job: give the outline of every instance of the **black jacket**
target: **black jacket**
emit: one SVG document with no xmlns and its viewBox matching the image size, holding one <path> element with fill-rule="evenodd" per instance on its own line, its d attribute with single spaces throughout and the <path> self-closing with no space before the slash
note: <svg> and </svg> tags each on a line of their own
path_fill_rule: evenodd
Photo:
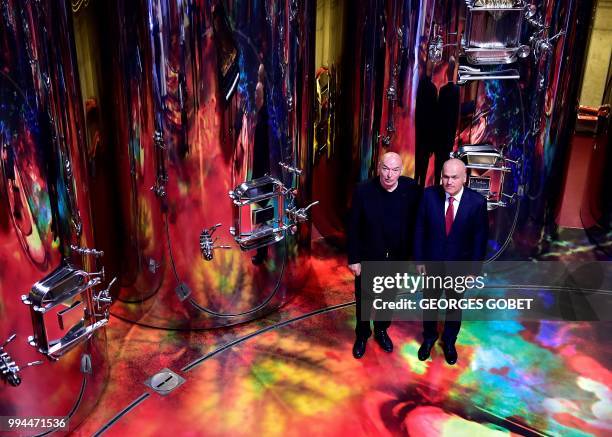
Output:
<svg viewBox="0 0 612 437">
<path fill-rule="evenodd" d="M 358 185 L 354 191 L 347 232 L 348 263 L 353 264 L 365 261 L 381 261 L 386 259 L 386 252 L 383 229 L 385 222 L 382 205 L 382 196 L 385 194 L 377 176 Z M 409 260 L 411 256 L 414 236 L 414 226 L 417 209 L 421 194 L 421 189 L 412 178 L 401 176 L 398 181 L 397 189 L 401 199 L 402 210 L 401 219 L 404 224 L 402 231 L 398 238 L 402 251 L 396 258 L 400 260 Z"/>
</svg>

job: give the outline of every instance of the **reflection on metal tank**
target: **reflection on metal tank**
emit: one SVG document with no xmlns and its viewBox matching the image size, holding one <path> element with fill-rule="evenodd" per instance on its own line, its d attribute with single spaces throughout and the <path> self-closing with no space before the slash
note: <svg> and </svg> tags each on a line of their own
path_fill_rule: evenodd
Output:
<svg viewBox="0 0 612 437">
<path fill-rule="evenodd" d="M 456 149 L 471 166 L 470 182 L 488 198 L 491 227 L 489 253 L 491 258 L 535 255 L 545 248 L 545 243 L 555 232 L 554 213 L 559 204 L 566 156 L 573 128 L 581 73 L 585 58 L 585 47 L 593 2 L 568 0 L 559 2 L 548 1 L 535 4 L 519 1 L 493 5 L 470 2 L 464 12 L 467 16 L 466 25 L 473 29 L 456 28 L 461 34 L 484 37 L 486 26 L 496 22 L 493 18 L 497 13 L 501 17 L 495 37 L 487 44 L 463 41 L 458 75 L 459 83 L 464 83 L 461 104 L 461 117 Z M 486 154 L 467 152 L 473 147 L 490 149 Z M 502 13 L 494 8 L 505 8 Z M 515 36 L 521 32 L 519 41 Z"/>
<path fill-rule="evenodd" d="M 415 110 L 420 74 L 424 71 L 427 52 L 427 36 L 431 30 L 436 3 L 431 1 L 409 2 L 398 0 L 371 0 L 350 4 L 346 11 L 338 12 L 344 2 L 330 2 L 330 12 L 324 14 L 328 2 L 323 2 L 323 10 L 318 11 L 317 38 L 317 53 L 321 51 L 328 56 L 318 67 L 317 74 L 329 83 L 326 96 L 319 83 L 317 88 L 318 114 L 327 113 L 326 124 L 317 119 L 316 134 L 328 133 L 325 144 L 315 140 L 315 153 L 313 158 L 314 188 L 313 196 L 322 200 L 323 207 L 313 213 L 314 225 L 328 241 L 343 243 L 345 221 L 352 190 L 356 183 L 376 175 L 376 165 L 379 155 L 389 151 L 397 152 L 402 156 L 404 164 L 403 175 L 413 176 L 415 172 Z M 325 37 L 327 29 L 344 29 L 345 36 L 337 39 L 351 42 L 340 49 Z M 344 20 L 352 25 L 343 27 Z"/>
<path fill-rule="evenodd" d="M 69 12 L 64 2 L 46 1 L 3 1 L 0 6 L 0 322 L 0 373 L 1 377 L 0 416 L 60 416 L 69 418 L 69 429 L 74 429 L 97 402 L 107 380 L 106 339 L 103 327 L 107 322 L 110 297 L 104 286 L 104 272 L 96 258 L 103 255 L 93 248 L 87 177 L 84 165 L 84 122 L 77 77 Z M 50 430 L 41 428 L 31 434 Z"/>
<path fill-rule="evenodd" d="M 343 119 L 342 116 L 348 113 L 347 100 L 349 82 L 345 75 L 349 60 L 346 53 L 347 21 L 348 10 L 346 1 L 317 0 L 314 73 L 315 85 L 312 163 L 313 173 L 313 196 L 321 203 L 312 213 L 313 226 L 329 241 L 339 245 L 344 245 L 344 237 L 343 233 L 347 201 L 347 188 L 350 183 L 346 170 L 350 169 L 350 129 L 346 129 L 349 118 Z"/>
<path fill-rule="evenodd" d="M 559 202 L 560 187 L 576 104 L 592 2 L 588 1 L 545 1 L 532 4 L 519 0 L 497 1 L 469 1 L 462 5 L 436 5 L 432 13 L 429 31 L 426 35 L 427 52 L 422 62 L 422 70 L 427 74 L 427 63 L 433 63 L 431 80 L 438 88 L 441 101 L 443 86 L 450 80 L 460 85 L 458 127 L 449 144 L 455 155 L 465 161 L 469 169 L 468 185 L 488 198 L 490 228 L 488 258 L 533 256 L 541 249 L 542 242 L 552 233 L 554 212 Z M 427 183 L 434 183 L 436 175 L 429 171 Z"/>
<path fill-rule="evenodd" d="M 321 199 L 324 207 L 313 213 L 314 225 L 328 241 L 344 244 L 345 220 L 350 201 L 350 195 L 355 184 L 376 175 L 376 163 L 381 154 L 391 151 L 401 154 L 404 164 L 403 175 L 413 176 L 415 172 L 415 110 L 420 74 L 424 68 L 427 54 L 427 36 L 430 32 L 436 3 L 431 1 L 409 2 L 398 0 L 370 0 L 352 3 L 342 14 L 333 10 L 342 7 L 343 2 L 331 2 L 330 11 L 326 16 L 319 10 L 317 29 L 317 53 L 322 50 L 327 56 L 329 65 L 317 65 L 317 74 L 322 78 L 317 85 L 317 116 L 327 112 L 326 125 L 317 119 L 315 126 L 315 135 L 328 132 L 325 144 L 315 140 L 313 161 L 314 185 L 313 197 Z M 337 39 L 350 41 L 340 50 L 324 36 L 327 29 L 344 29 L 345 36 Z M 326 96 L 321 85 L 326 79 L 329 84 Z M 343 27 L 344 20 L 352 25 Z"/>
<path fill-rule="evenodd" d="M 123 264 L 119 302 L 114 308 L 118 315 L 147 325 L 174 328 L 205 328 L 234 324 L 259 317 L 284 303 L 290 296 L 289 284 L 296 285 L 309 268 L 303 244 L 309 237 L 308 217 L 311 178 L 309 163 L 312 115 L 312 35 L 314 1 L 195 1 L 153 0 L 138 2 L 116 0 L 111 20 L 114 38 L 107 42 L 119 48 L 113 61 L 118 120 L 120 189 L 126 239 L 121 256 Z"/>
<path fill-rule="evenodd" d="M 519 0 L 497 1 L 469 0 L 462 4 L 453 2 L 435 3 L 424 18 L 421 33 L 424 46 L 419 55 L 419 84 L 433 83 L 438 96 L 438 105 L 431 129 L 439 133 L 431 140 L 419 135 L 418 116 L 415 125 L 415 160 L 418 168 L 419 156 L 424 156 L 425 185 L 437 183 L 440 168 L 433 163 L 447 159 L 450 152 L 466 162 L 469 172 L 468 185 L 488 198 L 490 228 L 488 258 L 536 255 L 543 237 L 550 232 L 552 215 L 558 203 L 565 156 L 573 126 L 571 121 L 577 99 L 580 72 L 584 61 L 584 49 L 592 6 L 590 1 L 545 1 L 532 4 Z M 445 119 L 449 113 L 449 102 L 458 106 L 453 116 L 460 118 L 456 127 L 450 128 Z M 420 111 L 417 91 L 416 114 Z"/>
<path fill-rule="evenodd" d="M 357 24 L 346 29 L 346 39 L 356 43 L 341 55 L 350 60 L 340 74 L 329 74 L 328 96 L 330 109 L 319 107 L 328 112 L 330 147 L 325 149 L 315 141 L 314 174 L 328 177 L 315 178 L 314 197 L 321 193 L 334 197 L 315 216 L 315 226 L 330 240 L 343 241 L 343 222 L 351 190 L 355 183 L 374 175 L 376 158 L 386 151 L 396 151 L 404 158 L 404 175 L 413 176 L 423 187 L 438 183 L 441 164 L 452 153 L 464 160 L 470 169 L 469 185 L 488 198 L 491 231 L 488 257 L 533 255 L 554 231 L 554 212 L 558 203 L 566 151 L 572 129 L 589 20 L 592 10 L 592 1 L 543 1 L 532 4 L 519 0 L 450 2 L 430 1 L 370 0 L 348 7 L 348 22 Z M 339 168 L 349 180 L 347 187 L 324 191 Z M 332 128 L 339 125 L 351 132 L 353 139 L 338 141 Z M 333 83 L 340 76 L 343 87 L 352 91 L 349 95 L 334 91 Z M 341 108 L 349 108 L 353 120 L 341 122 Z M 342 28 L 340 24 L 326 23 L 328 27 Z"/>
<path fill-rule="evenodd" d="M 528 250 L 530 242 L 537 243 L 539 250 L 545 251 L 551 239 L 556 236 L 555 214 L 561 200 L 564 174 L 571 136 L 574 130 L 578 107 L 578 95 L 586 57 L 588 35 L 594 4 L 592 0 L 567 0 L 563 2 L 550 1 L 530 12 L 529 26 L 536 31 L 531 43 L 537 66 L 524 89 L 524 95 L 528 96 L 527 131 L 525 166 L 526 166 L 525 207 L 521 212 L 521 229 L 512 241 L 517 252 Z"/>
<path fill-rule="evenodd" d="M 321 207 L 313 211 L 313 225 L 328 242 L 341 246 L 345 245 L 345 226 L 352 190 L 356 182 L 362 181 L 375 174 L 380 130 L 385 62 L 386 13 L 384 0 L 369 0 L 364 2 L 324 1 L 317 2 L 315 63 L 313 70 L 315 77 L 315 108 L 313 152 L 311 165 L 313 174 L 313 198 L 320 199 Z"/>
</svg>

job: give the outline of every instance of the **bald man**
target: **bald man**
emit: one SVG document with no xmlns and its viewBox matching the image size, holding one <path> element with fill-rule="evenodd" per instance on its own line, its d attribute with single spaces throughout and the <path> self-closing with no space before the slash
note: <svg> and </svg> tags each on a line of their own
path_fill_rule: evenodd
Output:
<svg viewBox="0 0 612 437">
<path fill-rule="evenodd" d="M 465 164 L 459 159 L 450 159 L 443 164 L 441 176 L 441 185 L 429 187 L 424 192 L 417 214 L 414 247 L 414 258 L 417 263 L 420 271 L 435 275 L 443 275 L 448 272 L 439 270 L 439 264 L 431 264 L 428 267 L 427 262 L 452 261 L 466 261 L 472 271 L 453 272 L 467 276 L 475 274 L 485 257 L 488 237 L 488 216 L 486 199 L 478 193 L 465 186 L 467 177 Z M 461 309 L 447 312 L 442 335 L 444 357 L 448 364 L 454 365 L 458 359 L 455 344 L 461 326 Z M 418 358 L 422 361 L 427 359 L 438 337 L 436 310 L 423 310 L 423 342 L 418 352 Z M 452 290 L 424 290 L 424 299 L 439 299 L 444 291 L 446 299 L 458 299 L 463 296 Z"/>
<path fill-rule="evenodd" d="M 397 153 L 389 152 L 382 156 L 377 167 L 378 176 L 358 185 L 354 191 L 347 232 L 348 258 L 349 268 L 355 276 L 356 316 L 356 338 L 353 349 L 353 356 L 358 359 L 364 355 L 367 341 L 371 334 L 369 310 L 361 314 L 362 300 L 364 309 L 371 309 L 373 297 L 371 292 L 362 294 L 361 287 L 361 262 L 366 261 L 391 261 L 410 260 L 414 233 L 414 219 L 421 193 L 420 187 L 410 178 L 401 176 L 403 168 L 401 157 Z M 391 321 L 374 321 L 374 336 L 377 343 L 385 352 L 392 352 L 393 344 L 387 332 Z"/>
</svg>

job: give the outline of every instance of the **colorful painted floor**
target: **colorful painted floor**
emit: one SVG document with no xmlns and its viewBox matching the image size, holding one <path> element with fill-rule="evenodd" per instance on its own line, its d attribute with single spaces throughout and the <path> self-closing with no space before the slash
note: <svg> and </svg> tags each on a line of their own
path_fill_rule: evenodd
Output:
<svg viewBox="0 0 612 437">
<path fill-rule="evenodd" d="M 108 386 L 93 414 L 76 430 L 75 435 L 136 436 L 346 435 L 357 436 L 404 435 L 428 436 L 493 435 L 612 435 L 612 348 L 609 341 L 610 323 L 554 323 L 478 322 L 464 323 L 458 342 L 459 360 L 456 366 L 447 366 L 439 349 L 435 350 L 432 361 L 420 362 L 416 357 L 421 329 L 418 323 L 394 323 L 389 332 L 395 343 L 395 351 L 388 355 L 370 340 L 365 357 L 357 361 L 350 356 L 354 335 L 354 303 L 352 281 L 341 256 L 320 245 L 316 249 L 315 272 L 305 290 L 286 307 L 264 319 L 231 328 L 194 332 L 180 332 L 146 328 L 114 319 L 107 330 L 111 371 Z M 164 397 L 145 387 L 144 381 L 162 368 L 170 368 L 187 380 L 183 385 Z"/>
</svg>

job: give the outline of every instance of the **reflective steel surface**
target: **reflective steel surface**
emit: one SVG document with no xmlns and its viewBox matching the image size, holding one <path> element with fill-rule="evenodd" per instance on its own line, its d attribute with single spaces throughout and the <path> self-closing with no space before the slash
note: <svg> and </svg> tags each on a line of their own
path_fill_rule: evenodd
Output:
<svg viewBox="0 0 612 437">
<path fill-rule="evenodd" d="M 296 262 L 300 240 L 303 255 L 309 241 L 308 223 L 297 226 L 295 235 L 286 232 L 264 245 L 249 245 L 235 234 L 235 203 L 228 193 L 246 182 L 268 175 L 280 181 L 287 190 L 294 189 L 294 204 L 273 199 L 261 192 L 261 200 L 245 206 L 240 232 L 264 233 L 275 225 L 270 220 L 286 220 L 290 207 L 307 207 L 310 195 L 308 138 L 312 117 L 310 92 L 313 78 L 310 74 L 312 49 L 307 37 L 312 26 L 312 2 L 234 1 L 162 1 L 132 2 L 117 0 L 112 9 L 113 36 L 107 43 L 118 46 L 113 73 L 115 98 L 119 112 L 117 135 L 122 224 L 126 236 L 120 256 L 122 261 L 120 301 L 113 311 L 131 320 L 150 325 L 177 328 L 204 328 L 232 324 L 257 317 L 281 305 L 289 296 L 287 289 L 289 279 L 308 270 L 307 261 Z M 302 169 L 301 176 L 289 168 Z"/>
<path fill-rule="evenodd" d="M 404 172 L 424 186 L 436 184 L 442 161 L 453 151 L 470 162 L 485 145 L 496 158 L 486 169 L 473 162 L 471 180 L 489 200 L 490 227 L 489 258 L 533 255 L 555 236 L 554 213 L 561 193 L 568 141 L 575 118 L 575 105 L 592 4 L 589 0 L 541 1 L 537 3 L 368 0 L 362 2 L 273 0 L 114 0 L 104 3 L 72 2 L 73 16 L 62 2 L 5 0 L 1 2 L 0 55 L 0 203 L 0 290 L 1 340 L 13 339 L 1 349 L 3 379 L 15 386 L 1 402 L 28 409 L 34 398 L 14 397 L 25 385 L 33 397 L 53 393 L 53 388 L 40 389 L 40 381 L 52 368 L 71 373 L 58 402 L 41 408 L 71 410 L 83 384 L 86 404 L 103 382 L 103 330 L 90 333 L 101 341 L 85 341 L 71 348 L 73 336 L 62 335 L 67 326 L 93 327 L 107 319 L 107 277 L 100 281 L 104 259 L 96 256 L 94 236 L 112 258 L 107 263 L 119 276 L 115 315 L 149 326 L 177 329 L 213 328 L 252 320 L 279 307 L 291 297 L 309 271 L 310 216 L 318 233 L 341 247 L 344 242 L 344 225 L 354 184 L 375 175 L 377 158 L 386 151 L 396 151 L 404 158 Z M 37 348 L 60 355 L 60 361 L 15 370 L 43 356 L 25 343 L 30 334 Z M 49 296 L 32 287 L 66 275 L 74 281 L 59 282 Z M 46 305 L 55 309 L 53 330 L 48 317 L 30 317 L 31 311 Z M 95 375 L 79 369 L 84 350 L 91 355 Z M 87 4 L 96 4 L 98 16 L 83 16 Z"/>
<path fill-rule="evenodd" d="M 59 267 L 68 263 L 77 266 L 81 272 L 98 272 L 100 267 L 92 256 L 79 254 L 94 245 L 90 214 L 87 172 L 84 163 L 84 127 L 69 11 L 64 3 L 49 1 L 5 1 L 0 3 L 0 324 L 0 342 L 12 337 L 12 342 L 3 345 L 3 355 L 21 369 L 17 375 L 2 374 L 0 416 L 69 416 L 71 429 L 75 428 L 97 401 L 107 379 L 106 347 L 104 330 L 92 330 L 64 349 L 57 361 L 47 352 L 54 347 L 38 334 L 46 330 L 50 340 L 76 333 L 81 325 L 90 323 L 95 289 L 67 281 L 60 285 L 57 296 L 48 293 L 40 303 L 61 312 L 47 321 L 30 316 L 31 311 L 41 312 L 23 303 L 33 286 Z M 71 294 L 71 289 L 80 289 L 78 304 Z M 34 347 L 27 343 L 31 335 Z M 27 368 L 28 362 L 37 364 Z"/>
<path fill-rule="evenodd" d="M 334 143 L 333 148 L 323 150 L 317 141 L 313 160 L 315 196 L 320 192 L 326 206 L 314 214 L 316 228 L 331 242 L 343 243 L 345 218 L 354 184 L 375 174 L 376 157 L 386 151 L 397 151 L 404 159 L 404 173 L 425 186 L 437 183 L 437 164 L 464 145 L 490 144 L 504 152 L 503 158 L 513 163 L 502 179 L 497 171 L 477 172 L 475 183 L 487 181 L 494 191 L 491 196 L 489 258 L 536 255 L 555 234 L 554 211 L 559 202 L 569 136 L 572 132 L 575 107 L 592 5 L 590 1 L 546 1 L 529 4 L 520 1 L 500 2 L 436 2 L 425 0 L 417 2 L 370 0 L 349 7 L 346 40 L 351 43 L 343 55 L 350 61 L 340 75 L 342 83 L 334 94 L 332 69 L 322 71 L 328 82 L 328 100 L 335 98 L 326 118 L 338 125 L 343 116 L 342 107 L 352 113 L 352 121 L 342 124 L 351 131 L 352 139 Z M 447 124 L 444 117 L 456 117 L 456 129 Z M 334 180 L 350 180 L 343 188 L 338 188 Z M 458 73 L 467 80 L 457 87 Z M 342 28 L 341 24 L 325 23 L 329 28 Z M 315 132 L 321 132 L 321 126 L 315 125 Z M 318 87 L 314 95 L 323 95 Z"/>
</svg>

